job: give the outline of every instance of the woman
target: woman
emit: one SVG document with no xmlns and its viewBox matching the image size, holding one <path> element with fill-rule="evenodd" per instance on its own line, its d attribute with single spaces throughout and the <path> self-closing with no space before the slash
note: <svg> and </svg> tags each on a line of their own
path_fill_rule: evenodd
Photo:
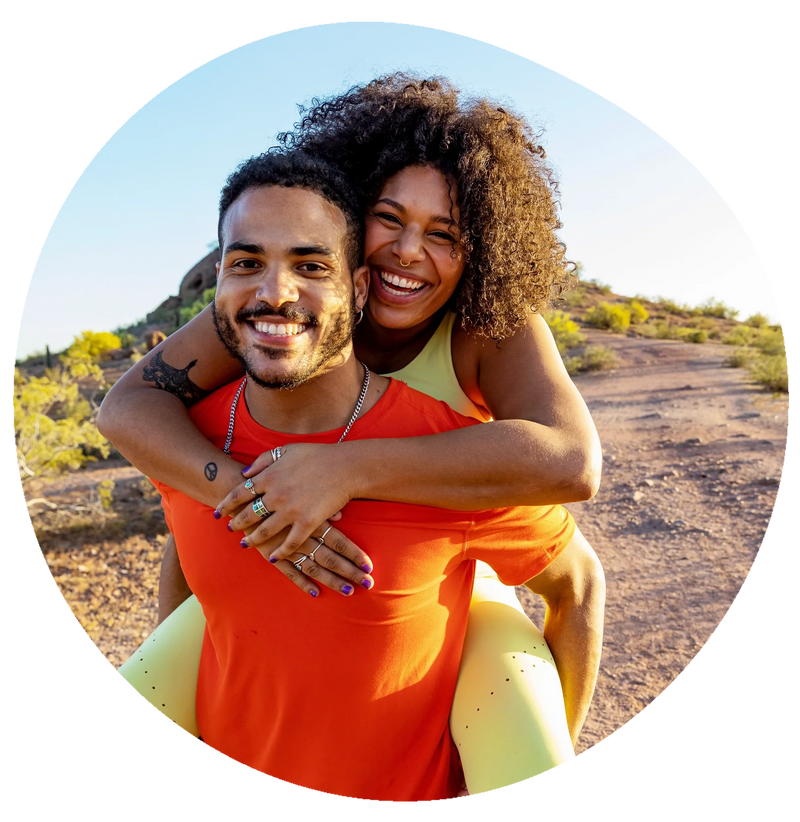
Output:
<svg viewBox="0 0 800 822">
<path fill-rule="evenodd" d="M 444 80 L 420 80 L 398 73 L 315 105 L 293 132 L 280 136 L 285 145 L 304 149 L 342 167 L 359 188 L 366 207 L 365 259 L 371 273 L 371 294 L 355 339 L 357 356 L 373 370 L 403 379 L 464 413 L 494 423 L 425 438 L 286 447 L 279 461 L 265 454 L 244 474 L 274 514 L 258 526 L 238 465 L 223 457 L 192 426 L 180 401 L 162 388 L 179 372 L 185 376 L 176 394 L 196 397 L 241 375 L 217 340 L 208 310 L 167 340 L 120 381 L 103 404 L 101 428 L 144 472 L 217 508 L 215 515 L 229 516 L 231 529 L 248 531 L 244 544 L 257 548 L 308 593 L 319 594 L 318 585 L 291 565 L 312 533 L 319 534 L 350 499 L 364 497 L 466 510 L 575 501 L 593 495 L 599 478 L 599 445 L 588 411 L 566 373 L 540 310 L 567 279 L 568 265 L 557 237 L 556 188 L 542 151 L 525 121 L 483 100 L 460 102 L 456 91 Z M 559 636 L 564 715 L 536 709 L 547 701 L 545 681 L 528 691 L 518 687 L 519 704 L 500 704 L 492 735 L 476 749 L 459 747 L 471 793 L 507 784 L 546 769 L 570 756 L 589 706 L 599 659 L 599 647 L 587 657 Z M 522 646 L 543 642 L 513 597 L 486 568 L 480 570 L 451 721 L 455 742 L 482 670 L 509 662 L 488 658 L 503 630 Z M 342 558 L 321 583 L 347 594 L 372 571 L 367 557 L 333 530 L 325 538 L 362 569 Z M 603 600 L 602 574 L 588 559 L 585 596 Z M 220 504 L 220 488 L 233 489 Z M 314 477 L 314 494 L 308 494 L 310 471 Z M 603 621 L 590 627 L 599 636 Z"/>
</svg>

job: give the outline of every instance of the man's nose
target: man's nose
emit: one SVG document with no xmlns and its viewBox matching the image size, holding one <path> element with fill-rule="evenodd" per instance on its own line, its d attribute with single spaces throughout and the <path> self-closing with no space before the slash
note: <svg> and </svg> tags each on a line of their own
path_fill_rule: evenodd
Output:
<svg viewBox="0 0 800 822">
<path fill-rule="evenodd" d="M 267 303 L 277 308 L 284 304 L 297 302 L 299 298 L 299 293 L 296 279 L 290 271 L 280 267 L 276 267 L 265 272 L 261 279 L 256 295 L 257 301 Z"/>
<path fill-rule="evenodd" d="M 405 226 L 396 240 L 393 247 L 394 254 L 402 261 L 406 263 L 417 262 L 423 260 L 425 255 L 424 246 L 424 236 L 422 230 L 416 226 Z"/>
</svg>

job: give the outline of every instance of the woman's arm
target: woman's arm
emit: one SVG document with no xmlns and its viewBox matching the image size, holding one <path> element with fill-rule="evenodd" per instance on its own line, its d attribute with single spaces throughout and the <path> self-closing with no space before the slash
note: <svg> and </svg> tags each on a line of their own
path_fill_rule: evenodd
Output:
<svg viewBox="0 0 800 822">
<path fill-rule="evenodd" d="M 349 499 L 364 498 L 428 505 L 459 510 L 475 510 L 518 505 L 543 505 L 588 499 L 598 490 L 602 455 L 597 434 L 586 405 L 566 372 L 549 329 L 542 317 L 532 316 L 524 328 L 500 344 L 459 333 L 453 341 L 454 364 L 464 392 L 492 412 L 495 422 L 423 437 L 355 441 L 334 445 L 296 444 L 286 449 L 280 463 L 263 472 L 272 462 L 268 454 L 260 457 L 247 474 L 278 516 L 262 524 L 248 539 L 253 545 L 293 523 L 289 537 L 273 556 L 282 557 L 294 552 L 320 520 L 339 510 Z M 248 499 L 241 483 L 218 507 L 225 516 L 235 514 Z M 243 510 L 233 524 L 237 529 L 252 524 L 250 515 Z M 313 495 L 308 495 L 308 471 L 316 477 Z"/>
<path fill-rule="evenodd" d="M 186 408 L 215 389 L 243 375 L 241 367 L 229 354 L 217 337 L 209 307 L 185 326 L 174 333 L 128 370 L 112 388 L 102 403 L 97 422 L 98 428 L 132 464 L 148 476 L 165 483 L 208 505 L 213 507 L 233 488 L 242 481 L 241 470 L 244 466 L 227 456 L 208 441 L 193 424 Z"/>
</svg>

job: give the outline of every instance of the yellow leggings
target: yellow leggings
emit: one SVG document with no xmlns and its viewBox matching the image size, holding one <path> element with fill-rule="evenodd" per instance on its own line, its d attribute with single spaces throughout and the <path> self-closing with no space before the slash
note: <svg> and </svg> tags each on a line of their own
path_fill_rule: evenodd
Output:
<svg viewBox="0 0 800 822">
<path fill-rule="evenodd" d="M 491 790 L 529 778 L 573 757 L 560 683 L 553 658 L 542 634 L 524 613 L 512 588 L 503 585 L 488 566 L 478 563 L 460 669 L 450 717 L 450 729 L 462 761 L 469 794 Z M 124 678 L 152 704 L 187 731 L 198 737 L 195 710 L 196 687 L 205 622 L 201 606 L 192 596 L 170 615 L 119 669 Z"/>
</svg>

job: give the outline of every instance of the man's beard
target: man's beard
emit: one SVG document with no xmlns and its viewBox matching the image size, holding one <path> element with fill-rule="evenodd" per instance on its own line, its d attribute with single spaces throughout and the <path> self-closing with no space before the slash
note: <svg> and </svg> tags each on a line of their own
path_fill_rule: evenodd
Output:
<svg viewBox="0 0 800 822">
<path fill-rule="evenodd" d="M 272 349 L 256 344 L 245 346 L 241 344 L 235 327 L 263 316 L 275 317 L 279 316 L 294 322 L 303 323 L 313 327 L 318 327 L 318 318 L 311 312 L 297 310 L 289 307 L 273 308 L 267 305 L 254 310 L 243 309 L 237 312 L 234 323 L 227 316 L 217 312 L 216 304 L 212 302 L 212 314 L 217 335 L 229 353 L 241 363 L 246 374 L 257 384 L 268 389 L 293 389 L 316 375 L 318 371 L 340 353 L 352 341 L 357 311 L 354 293 L 349 304 L 341 311 L 331 318 L 329 330 L 325 336 L 309 354 L 307 361 L 299 364 L 295 371 L 279 376 L 271 376 L 259 371 L 250 348 L 255 348 L 271 360 L 285 359 L 293 355 L 292 351 L 284 349 Z"/>
</svg>

